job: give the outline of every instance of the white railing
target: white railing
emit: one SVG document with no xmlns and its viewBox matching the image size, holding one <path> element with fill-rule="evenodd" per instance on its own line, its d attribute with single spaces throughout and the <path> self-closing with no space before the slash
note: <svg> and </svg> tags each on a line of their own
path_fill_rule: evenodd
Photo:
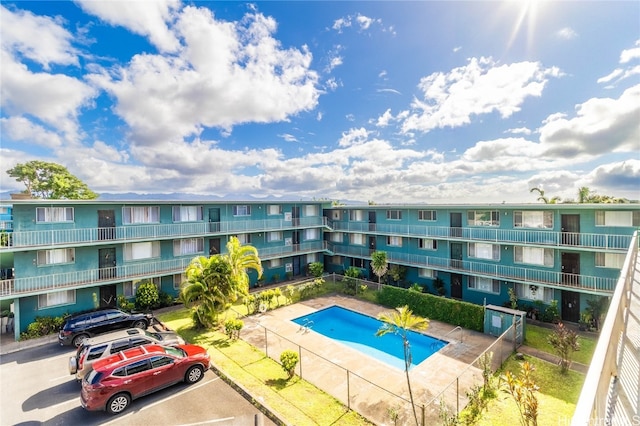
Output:
<svg viewBox="0 0 640 426">
<path fill-rule="evenodd" d="M 518 244 L 550 246 L 566 246 L 588 248 L 598 248 L 606 250 L 627 250 L 631 240 L 631 235 L 621 235 L 586 233 L 571 233 L 548 230 L 506 229 L 475 227 L 454 228 L 443 226 L 405 225 L 381 224 L 364 222 L 334 221 L 329 223 L 332 230 L 337 232 L 374 233 L 378 235 L 385 235 L 404 236 L 416 238 L 426 238 L 449 239 L 471 240 Z"/>
<path fill-rule="evenodd" d="M 638 372 L 638 328 L 640 324 L 637 309 L 639 303 L 640 291 L 638 256 L 638 231 L 634 235 L 604 321 L 600 334 L 571 424 L 577 426 L 621 424 L 633 424 L 640 419 L 638 400 L 638 389 L 640 385 L 640 376 Z M 632 306 L 637 310 L 632 312 Z"/>
<path fill-rule="evenodd" d="M 317 227 L 326 225 L 326 217 L 308 217 L 296 218 L 291 221 L 286 221 L 279 219 L 215 222 L 200 222 L 142 225 L 130 225 L 106 228 L 82 228 L 64 229 L 64 225 L 54 229 L 35 231 L 15 231 L 10 234 L 10 245 L 1 248 L 12 249 L 94 243 L 103 243 L 113 241 L 121 242 L 135 240 L 156 239 L 195 236 L 209 236 L 213 234 L 226 234 L 256 232 L 265 232 L 289 229 Z"/>
</svg>

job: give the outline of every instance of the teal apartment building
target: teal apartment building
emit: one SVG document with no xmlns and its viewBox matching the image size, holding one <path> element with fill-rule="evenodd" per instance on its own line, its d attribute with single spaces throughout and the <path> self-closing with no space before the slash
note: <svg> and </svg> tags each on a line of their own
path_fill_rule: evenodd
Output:
<svg viewBox="0 0 640 426">
<path fill-rule="evenodd" d="M 305 275 L 311 262 L 324 262 L 326 272 L 342 273 L 350 267 L 360 268 L 361 276 L 377 281 L 370 267 L 371 252 L 386 251 L 390 265 L 403 273 L 398 285 L 420 284 L 432 292 L 436 282 L 441 285 L 444 296 L 481 304 L 501 305 L 509 300 L 508 289 L 513 288 L 521 302 L 549 304 L 556 299 L 563 320 L 577 322 L 590 297 L 611 295 L 634 233 L 640 225 L 640 204 L 353 205 L 336 207 L 327 202 L 100 201 L 36 200 L 13 200 L 12 205 L 12 233 L 0 249 L 0 269 L 11 272 L 0 280 L 0 302 L 10 303 L 15 314 L 15 338 L 38 316 L 55 316 L 99 306 L 115 306 L 117 295 L 134 298 L 138 282 L 153 281 L 161 291 L 177 296 L 186 266 L 196 256 L 224 253 L 231 235 L 257 248 L 265 271 L 260 283 L 254 271 L 250 274 L 251 286 L 270 284 Z"/>
</svg>

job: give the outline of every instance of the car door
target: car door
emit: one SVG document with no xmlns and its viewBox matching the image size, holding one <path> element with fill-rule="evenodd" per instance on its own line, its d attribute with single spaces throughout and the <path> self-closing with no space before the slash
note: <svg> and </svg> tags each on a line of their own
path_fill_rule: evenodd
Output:
<svg viewBox="0 0 640 426">
<path fill-rule="evenodd" d="M 108 327 L 110 331 L 119 330 L 128 326 L 122 323 L 127 319 L 127 315 L 122 312 L 117 310 L 107 311 L 107 317 Z"/>
<path fill-rule="evenodd" d="M 183 373 L 177 364 L 175 359 L 167 355 L 156 355 L 151 357 L 151 367 L 153 371 L 153 377 L 154 389 L 160 389 L 182 381 L 183 377 Z"/>
<path fill-rule="evenodd" d="M 134 361 L 127 365 L 125 369 L 126 375 L 122 383 L 124 388 L 120 389 L 129 391 L 134 398 L 144 395 L 153 391 L 154 389 L 154 377 L 148 357 L 140 360 Z"/>
<path fill-rule="evenodd" d="M 102 334 L 111 331 L 107 321 L 107 317 L 106 313 L 102 312 L 94 313 L 91 318 L 90 329 L 89 331 L 94 334 Z"/>
</svg>

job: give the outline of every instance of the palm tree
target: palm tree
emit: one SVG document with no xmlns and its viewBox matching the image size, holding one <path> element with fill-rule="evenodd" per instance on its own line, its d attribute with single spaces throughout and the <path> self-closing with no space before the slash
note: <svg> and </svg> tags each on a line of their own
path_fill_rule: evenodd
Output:
<svg viewBox="0 0 640 426">
<path fill-rule="evenodd" d="M 371 267 L 374 273 L 378 278 L 379 285 L 381 282 L 381 277 L 387 273 L 388 269 L 388 265 L 387 256 L 386 252 L 382 251 L 376 251 L 371 254 Z"/>
<path fill-rule="evenodd" d="M 578 203 L 587 203 L 592 202 L 592 194 L 591 190 L 587 187 L 580 187 L 578 191 Z"/>
<path fill-rule="evenodd" d="M 429 320 L 422 317 L 413 315 L 413 313 L 406 305 L 401 307 L 397 307 L 395 311 L 388 314 L 382 313 L 377 318 L 384 323 L 376 333 L 376 336 L 382 336 L 388 333 L 392 333 L 400 335 L 403 341 L 406 378 L 413 412 L 416 425 L 419 424 L 411 387 L 409 373 L 409 369 L 412 363 L 412 359 L 408 337 L 408 332 L 412 329 L 423 330 L 427 328 L 429 324 Z"/>
<path fill-rule="evenodd" d="M 194 306 L 194 320 L 197 326 L 212 328 L 216 323 L 218 315 L 227 309 L 236 296 L 234 281 L 232 277 L 232 269 L 228 260 L 220 255 L 215 255 L 208 258 L 204 256 L 197 257 L 192 260 L 185 271 L 186 281 L 180 292 L 180 298 L 188 308 Z"/>
<path fill-rule="evenodd" d="M 534 192 L 538 192 L 539 196 L 537 199 L 538 201 L 542 201 L 546 204 L 555 204 L 562 200 L 559 196 L 555 196 L 550 199 L 544 195 L 545 191 L 539 188 L 535 187 L 530 189 L 530 193 L 536 191 Z"/>
<path fill-rule="evenodd" d="M 232 269 L 232 277 L 236 284 L 236 296 L 248 294 L 249 284 L 249 277 L 247 271 L 249 269 L 255 269 L 258 273 L 258 278 L 262 277 L 263 271 L 261 261 L 258 255 L 258 251 L 253 245 L 241 245 L 237 237 L 232 236 L 227 244 L 227 249 L 228 253 L 224 255 L 227 259 Z"/>
</svg>

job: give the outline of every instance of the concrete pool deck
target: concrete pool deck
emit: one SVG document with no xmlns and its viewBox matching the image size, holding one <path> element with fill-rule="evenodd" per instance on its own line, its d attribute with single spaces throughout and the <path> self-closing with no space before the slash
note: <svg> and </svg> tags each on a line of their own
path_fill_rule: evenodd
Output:
<svg viewBox="0 0 640 426">
<path fill-rule="evenodd" d="M 338 305 L 374 317 L 390 309 L 350 297 L 334 295 L 314 299 L 282 307 L 251 318 L 245 324 L 241 337 L 253 345 L 266 351 L 270 357 L 279 360 L 279 354 L 286 349 L 298 350 L 302 357 L 297 373 L 310 382 L 377 424 L 394 424 L 388 412 L 391 407 L 399 410 L 400 420 L 412 418 L 405 372 L 313 331 L 291 322 L 296 318 L 333 305 Z M 426 334 L 448 341 L 448 345 L 410 370 L 411 385 L 416 406 L 426 405 L 447 388 L 444 398 L 452 409 L 461 408 L 466 404 L 466 391 L 473 385 L 482 383 L 481 370 L 469 365 L 497 339 L 491 336 L 465 329 L 453 331 L 455 327 L 449 324 L 431 320 Z M 430 404 L 425 411 L 427 419 L 437 418 L 439 404 Z"/>
</svg>

